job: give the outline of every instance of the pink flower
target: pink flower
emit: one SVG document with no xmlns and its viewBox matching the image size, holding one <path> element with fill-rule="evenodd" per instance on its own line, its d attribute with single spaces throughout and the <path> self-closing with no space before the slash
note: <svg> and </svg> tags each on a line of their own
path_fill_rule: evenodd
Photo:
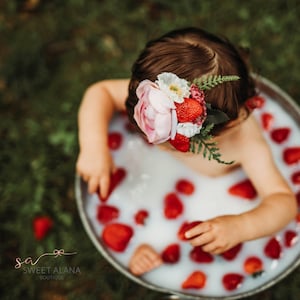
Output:
<svg viewBox="0 0 300 300">
<path fill-rule="evenodd" d="M 134 109 L 134 118 L 140 128 L 145 134 L 149 142 L 155 144 L 162 143 L 175 136 L 176 133 L 177 119 L 174 102 L 162 91 L 161 91 L 157 85 L 149 80 L 143 80 L 137 88 L 136 93 L 139 100 Z"/>
</svg>

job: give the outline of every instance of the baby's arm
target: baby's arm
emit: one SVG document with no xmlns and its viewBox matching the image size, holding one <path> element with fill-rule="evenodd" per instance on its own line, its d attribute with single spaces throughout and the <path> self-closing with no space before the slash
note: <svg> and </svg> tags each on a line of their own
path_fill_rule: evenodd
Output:
<svg viewBox="0 0 300 300">
<path fill-rule="evenodd" d="M 96 192 L 99 187 L 101 196 L 105 197 L 108 191 L 110 178 L 110 174 L 114 171 L 114 164 L 108 146 L 108 130 L 109 124 L 114 112 L 118 111 L 125 110 L 125 103 L 128 92 L 128 88 L 129 80 L 107 80 L 96 83 L 89 87 L 85 93 L 80 107 L 78 116 L 80 152 L 77 162 L 77 172 L 84 180 L 88 182 L 88 188 L 90 193 Z"/>
<path fill-rule="evenodd" d="M 225 251 L 239 243 L 274 234 L 288 224 L 295 216 L 297 212 L 297 206 L 295 196 L 277 168 L 273 160 L 271 151 L 261 134 L 255 120 L 250 120 L 244 127 L 238 144 L 233 143 L 233 147 L 239 150 L 239 160 L 244 170 L 254 185 L 261 199 L 261 204 L 252 210 L 239 215 L 230 215 L 217 217 L 202 223 L 193 228 L 186 233 L 187 238 L 191 238 L 190 243 L 195 246 L 203 245 L 203 250 L 217 254 Z"/>
</svg>

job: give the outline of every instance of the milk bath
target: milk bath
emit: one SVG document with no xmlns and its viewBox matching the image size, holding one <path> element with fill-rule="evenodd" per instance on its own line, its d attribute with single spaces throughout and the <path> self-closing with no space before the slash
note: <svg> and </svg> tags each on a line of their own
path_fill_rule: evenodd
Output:
<svg viewBox="0 0 300 300">
<path fill-rule="evenodd" d="M 105 204 L 117 207 L 120 212 L 119 217 L 111 222 L 123 223 L 133 227 L 134 233 L 125 251 L 121 253 L 109 249 L 101 239 L 101 234 L 104 226 L 97 219 L 97 210 L 101 202 L 96 194 L 88 195 L 84 204 L 84 208 L 91 228 L 97 239 L 102 253 L 107 253 L 119 268 L 132 277 L 127 269 L 129 260 L 137 246 L 143 243 L 149 243 L 160 254 L 167 245 L 175 243 L 180 245 L 180 260 L 174 264 L 164 264 L 158 268 L 142 276 L 137 279 L 154 287 L 170 290 L 175 294 L 177 293 L 189 296 L 218 297 L 243 294 L 260 288 L 284 272 L 299 258 L 300 248 L 298 243 L 289 248 L 284 245 L 284 236 L 287 230 L 292 230 L 299 235 L 300 227 L 296 220 L 292 222 L 285 228 L 275 235 L 282 247 L 282 256 L 278 259 L 272 259 L 265 256 L 264 248 L 270 237 L 243 243 L 242 248 L 235 259 L 228 261 L 219 255 L 214 256 L 212 263 L 197 263 L 191 260 L 189 256 L 192 246 L 188 243 L 178 239 L 177 232 L 182 223 L 186 221 L 205 220 L 219 215 L 230 214 L 237 214 L 252 209 L 259 204 L 260 200 L 257 196 L 254 200 L 248 200 L 233 196 L 228 193 L 229 187 L 247 178 L 242 169 L 237 169 L 221 177 L 213 178 L 202 176 L 189 169 L 166 153 L 153 146 L 148 145 L 140 136 L 128 132 L 126 128 L 127 120 L 123 115 L 114 119 L 110 127 L 110 132 L 118 132 L 122 134 L 123 140 L 120 148 L 112 151 L 116 166 L 124 168 L 127 173 L 125 178 L 122 182 L 112 193 Z M 300 146 L 300 137 L 299 126 L 278 103 L 274 102 L 267 94 L 262 94 L 266 101 L 263 107 L 255 110 L 254 114 L 260 124 L 263 113 L 270 113 L 275 117 L 271 128 L 289 127 L 291 131 L 289 138 L 281 144 L 275 143 L 270 136 L 270 131 L 264 130 L 264 135 L 271 148 L 277 164 L 280 170 L 296 194 L 300 190 L 299 185 L 292 183 L 291 175 L 300 170 L 300 164 L 287 165 L 282 158 L 282 151 L 289 147 Z M 168 219 L 164 216 L 163 203 L 165 195 L 172 192 L 178 194 L 184 206 L 184 212 L 176 219 Z M 193 289 L 181 289 L 181 283 L 195 270 L 200 270 L 206 274 L 207 278 L 205 286 L 199 290 Z M 257 256 L 262 260 L 264 272 L 260 276 L 254 277 L 244 272 L 243 263 L 250 256 Z M 238 273 L 244 277 L 242 284 L 232 291 L 227 291 L 222 284 L 222 277 L 228 273 Z M 193 195 L 185 195 L 176 193 L 175 184 L 180 179 L 188 179 L 196 186 Z M 144 225 L 135 224 L 133 215 L 140 209 L 146 210 L 150 213 Z"/>
</svg>

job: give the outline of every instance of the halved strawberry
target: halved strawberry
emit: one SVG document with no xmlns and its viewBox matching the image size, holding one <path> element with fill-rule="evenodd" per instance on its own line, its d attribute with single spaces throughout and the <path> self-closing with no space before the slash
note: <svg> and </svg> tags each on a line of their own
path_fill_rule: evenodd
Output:
<svg viewBox="0 0 300 300">
<path fill-rule="evenodd" d="M 149 216 L 149 214 L 147 210 L 141 209 L 143 210 L 136 211 L 138 212 L 134 215 L 135 223 L 139 225 L 145 225 L 145 222 L 146 220 Z"/>
<path fill-rule="evenodd" d="M 177 235 L 180 240 L 185 241 L 187 241 L 190 240 L 185 237 L 185 233 L 190 229 L 202 223 L 202 221 L 195 221 L 191 222 L 184 222 L 179 229 Z"/>
<path fill-rule="evenodd" d="M 222 257 L 227 260 L 230 261 L 234 259 L 235 259 L 235 258 L 241 250 L 242 249 L 242 245 L 244 244 L 240 243 L 224 252 L 221 255 Z"/>
<path fill-rule="evenodd" d="M 184 102 L 182 103 L 175 103 L 176 107 L 177 118 L 179 123 L 192 122 L 197 118 L 203 113 L 203 108 L 199 101 L 191 98 L 184 98 Z"/>
<path fill-rule="evenodd" d="M 185 179 L 181 179 L 176 182 L 176 186 L 175 187 L 177 191 L 186 195 L 190 195 L 194 193 L 195 188 L 194 184 L 189 180 Z"/>
<path fill-rule="evenodd" d="M 259 95 L 252 97 L 247 100 L 246 102 L 246 106 L 250 109 L 252 110 L 253 109 L 260 108 L 264 106 L 266 100 L 261 96 L 257 96 Z"/>
<path fill-rule="evenodd" d="M 105 226 L 102 232 L 102 239 L 103 241 L 108 247 L 117 252 L 123 252 L 126 248 L 130 240 L 133 235 L 133 229 L 129 226 L 125 224 L 119 223 L 112 223 Z"/>
<path fill-rule="evenodd" d="M 209 253 L 202 250 L 202 246 L 195 246 L 190 252 L 190 257 L 194 262 L 201 263 L 210 263 L 214 261 L 214 256 Z"/>
<path fill-rule="evenodd" d="M 33 228 L 34 236 L 36 240 L 41 240 L 45 238 L 48 234 L 50 230 L 51 230 L 53 226 L 53 219 L 47 216 L 38 216 L 34 218 L 33 223 Z"/>
<path fill-rule="evenodd" d="M 164 214 L 167 219 L 174 219 L 176 218 L 183 213 L 184 207 L 179 197 L 174 193 L 170 193 L 166 195 L 164 201 Z"/>
<path fill-rule="evenodd" d="M 257 193 L 252 183 L 249 179 L 244 179 L 246 180 L 241 181 L 236 184 L 231 186 L 228 191 L 231 195 L 240 197 L 251 200 L 255 198 L 257 194 Z"/>
<path fill-rule="evenodd" d="M 223 276 L 222 281 L 224 288 L 229 291 L 232 291 L 240 287 L 244 279 L 244 276 L 238 273 L 228 273 Z"/>
<path fill-rule="evenodd" d="M 188 152 L 190 147 L 189 140 L 189 138 L 183 135 L 176 133 L 174 140 L 170 139 L 169 141 L 172 146 L 179 151 L 184 152 Z"/>
<path fill-rule="evenodd" d="M 264 252 L 266 256 L 272 259 L 278 259 L 280 258 L 282 253 L 282 249 L 280 244 L 278 240 L 274 237 L 270 239 L 269 240 L 265 246 L 264 248 Z"/>
<path fill-rule="evenodd" d="M 290 148 L 286 148 L 283 152 L 283 159 L 285 162 L 285 163 L 289 165 L 294 164 L 300 161 L 300 147 L 288 147 Z"/>
<path fill-rule="evenodd" d="M 165 263 L 173 264 L 178 262 L 180 258 L 180 248 L 179 244 L 170 244 L 164 249 L 161 255 L 162 259 Z"/>
<path fill-rule="evenodd" d="M 270 130 L 273 125 L 274 121 L 274 116 L 270 113 L 263 113 L 261 116 L 262 127 L 266 130 Z"/>
<path fill-rule="evenodd" d="M 296 231 L 292 230 L 287 230 L 284 235 L 284 242 L 286 247 L 291 247 L 295 245 L 297 243 L 298 239 L 298 233 Z"/>
<path fill-rule="evenodd" d="M 98 206 L 97 214 L 97 218 L 100 223 L 105 224 L 119 217 L 119 210 L 117 207 L 109 205 L 102 204 Z"/>
<path fill-rule="evenodd" d="M 263 263 L 261 259 L 259 257 L 255 256 L 249 256 L 244 262 L 244 269 L 247 274 L 254 275 L 254 276 L 262 273 L 263 271 Z"/>
<path fill-rule="evenodd" d="M 124 179 L 126 176 L 126 170 L 123 168 L 117 168 L 117 170 L 111 176 L 110 181 L 110 185 L 108 193 L 106 197 L 101 197 L 100 192 L 101 191 L 98 191 L 98 195 L 99 199 L 103 202 L 106 202 L 113 191 Z"/>
<path fill-rule="evenodd" d="M 280 127 L 282 128 L 273 129 L 271 132 L 271 137 L 273 141 L 279 144 L 280 144 L 287 140 L 289 136 L 291 131 L 290 128 L 286 127 Z"/>
<path fill-rule="evenodd" d="M 201 271 L 195 271 L 191 273 L 181 285 L 182 289 L 200 289 L 204 287 L 206 283 L 206 274 Z"/>
<path fill-rule="evenodd" d="M 291 179 L 294 184 L 300 184 L 300 171 L 296 171 L 298 172 L 293 173 Z"/>
<path fill-rule="evenodd" d="M 119 132 L 110 132 L 108 136 L 108 145 L 111 150 L 116 150 L 120 148 L 122 144 L 123 140 L 123 137 L 121 133 Z"/>
</svg>

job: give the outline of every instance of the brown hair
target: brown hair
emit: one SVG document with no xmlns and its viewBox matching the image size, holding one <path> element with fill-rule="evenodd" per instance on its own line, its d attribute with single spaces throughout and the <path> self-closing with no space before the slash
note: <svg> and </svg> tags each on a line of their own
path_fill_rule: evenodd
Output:
<svg viewBox="0 0 300 300">
<path fill-rule="evenodd" d="M 157 39 L 151 41 L 147 43 L 145 48 L 141 53 L 132 68 L 132 74 L 129 86 L 129 94 L 126 103 L 127 112 L 131 121 L 136 124 L 133 118 L 134 108 L 138 100 L 135 92 L 139 82 L 145 79 L 155 81 L 158 74 L 165 72 L 171 72 L 189 81 L 201 76 L 210 74 L 217 75 L 238 75 L 240 80 L 232 82 L 226 82 L 205 92 L 206 101 L 214 107 L 219 109 L 226 113 L 231 121 L 238 118 L 241 107 L 245 107 L 245 101 L 255 94 L 254 84 L 249 74 L 246 64 L 237 50 L 227 39 L 218 37 L 201 29 L 191 27 L 172 31 Z M 226 124 L 222 124 L 215 128 L 213 134 L 217 134 Z"/>
</svg>

